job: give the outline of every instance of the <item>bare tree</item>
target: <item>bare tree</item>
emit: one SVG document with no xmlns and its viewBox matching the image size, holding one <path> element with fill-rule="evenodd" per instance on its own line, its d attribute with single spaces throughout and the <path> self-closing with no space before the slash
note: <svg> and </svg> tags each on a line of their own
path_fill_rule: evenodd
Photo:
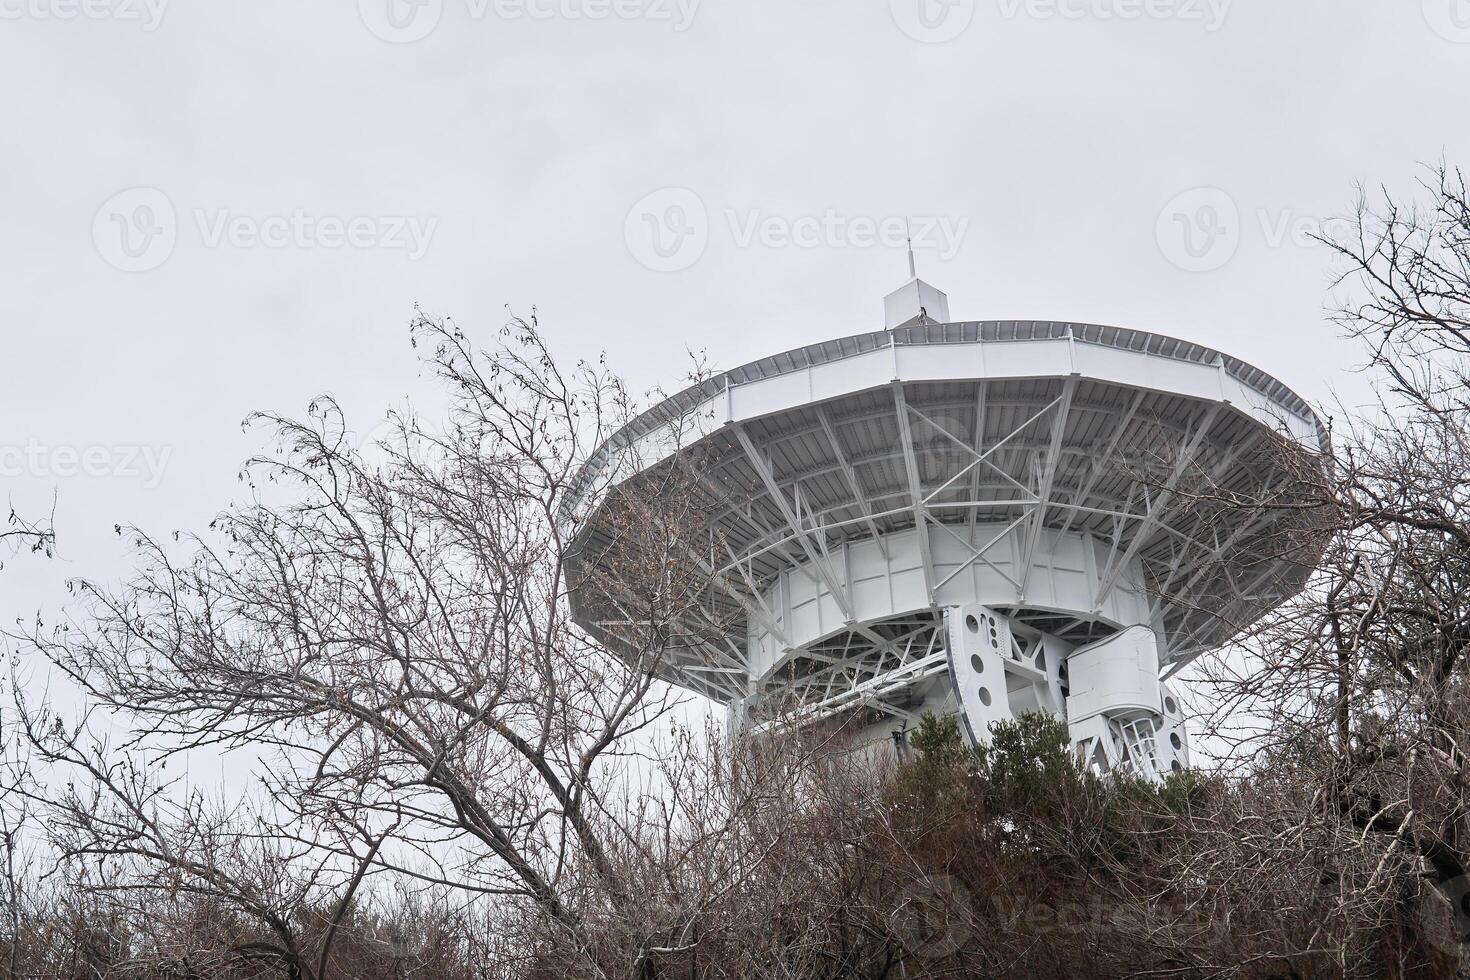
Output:
<svg viewBox="0 0 1470 980">
<path fill-rule="evenodd" d="M 8 792 L 5 778 L 0 775 L 0 888 L 0 907 L 4 908 L 7 930 L 3 941 L 5 977 L 18 976 L 21 949 L 20 934 L 25 909 L 30 899 L 32 855 L 24 835 L 31 821 L 31 812 L 25 801 Z M 4 525 L 0 527 L 0 568 L 3 568 L 3 556 L 22 550 L 52 556 L 55 548 L 54 511 L 43 521 L 34 521 L 21 516 L 12 505 Z M 4 710 L 0 708 L 0 736 L 5 732 Z M 5 750 L 0 742 L 0 754 Z"/>
<path fill-rule="evenodd" d="M 484 354 L 451 322 L 419 316 L 412 335 L 451 396 L 447 420 L 435 430 L 396 416 L 393 434 L 366 455 L 355 445 L 335 403 L 318 399 L 305 420 L 266 414 L 254 420 L 274 433 L 279 451 L 250 460 L 244 472 L 252 500 L 219 516 L 208 534 L 167 541 L 133 530 L 140 570 L 120 591 L 78 582 L 89 614 L 24 639 L 83 692 L 94 714 L 77 723 L 17 692 L 14 725 L 47 773 L 17 785 L 39 807 L 62 859 L 97 868 L 142 918 L 162 894 L 189 893 L 244 915 L 257 927 L 231 949 L 278 963 L 293 976 L 321 978 L 330 973 L 334 938 L 363 886 L 381 875 L 491 902 L 556 935 L 589 965 L 591 923 L 617 922 L 637 947 L 663 944 L 638 921 L 640 902 L 622 855 L 637 844 L 616 799 L 634 738 L 664 718 L 674 701 L 658 678 L 686 607 L 702 600 L 688 533 L 703 523 L 683 468 L 651 474 L 635 496 L 613 488 L 600 495 L 604 524 L 615 529 L 596 562 L 578 561 L 582 463 L 630 416 L 632 401 L 615 378 L 596 365 L 563 374 L 531 321 L 513 320 L 495 351 Z M 255 808 L 208 806 L 165 766 L 214 752 L 253 773 Z M 571 623 L 567 603 L 575 590 L 591 608 L 612 610 L 597 642 Z M 88 721 L 104 715 L 124 721 L 127 735 L 105 742 Z M 291 911 L 325 907 L 324 922 L 307 930 Z M 74 781 L 58 793 L 57 772 Z"/>
<path fill-rule="evenodd" d="M 24 549 L 34 553 L 43 552 L 48 558 L 52 555 L 55 544 L 55 532 L 50 515 L 45 521 L 33 521 L 22 516 L 11 506 L 4 526 L 0 526 L 0 550 L 8 549 L 12 553 L 17 550 Z"/>
<path fill-rule="evenodd" d="M 1259 861 L 1274 853 L 1285 863 L 1305 845 L 1318 865 L 1317 891 L 1340 921 L 1381 922 L 1387 906 L 1407 902 L 1423 909 L 1426 921 L 1453 914 L 1456 939 L 1470 937 L 1470 656 L 1470 274 L 1470 214 L 1463 175 L 1441 166 L 1422 184 L 1428 204 L 1403 206 L 1385 191 L 1381 205 L 1360 201 L 1353 238 L 1326 242 L 1346 264 L 1341 284 L 1353 298 L 1337 314 L 1347 332 L 1365 343 L 1373 376 L 1381 379 L 1379 404 L 1337 426 L 1334 451 L 1319 490 L 1308 489 L 1289 502 L 1251 502 L 1315 512 L 1334 536 L 1302 594 L 1247 632 L 1237 654 L 1215 662 L 1212 681 L 1219 697 L 1213 733 L 1231 742 L 1267 804 L 1252 817 L 1268 835 L 1215 842 L 1203 867 L 1226 876 L 1243 867 L 1249 841 Z"/>
</svg>

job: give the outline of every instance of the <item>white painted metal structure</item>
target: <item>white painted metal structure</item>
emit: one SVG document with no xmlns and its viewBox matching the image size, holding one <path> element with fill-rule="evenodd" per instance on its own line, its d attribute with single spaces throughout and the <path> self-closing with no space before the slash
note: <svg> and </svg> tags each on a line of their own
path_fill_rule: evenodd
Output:
<svg viewBox="0 0 1470 980">
<path fill-rule="evenodd" d="M 1078 752 L 1101 769 L 1125 766 L 1155 777 L 1188 762 L 1181 710 L 1164 678 L 1300 587 L 1303 566 L 1274 559 L 1272 517 L 1245 518 L 1189 500 L 1180 481 L 1206 475 L 1226 490 L 1251 491 L 1282 479 L 1279 454 L 1262 451 L 1287 439 L 1314 448 L 1326 446 L 1326 431 L 1306 403 L 1278 381 L 1239 360 L 1187 342 L 1127 329 L 1059 322 L 935 322 L 949 311 L 943 293 L 916 279 L 888 298 L 889 329 L 829 341 L 748 364 L 677 394 L 628 426 L 585 470 L 577 514 L 591 553 L 600 535 L 595 487 L 619 483 L 685 459 L 714 504 L 702 564 L 710 577 L 709 617 L 687 635 L 708 635 L 711 620 L 737 625 L 676 652 L 669 679 L 729 705 L 735 724 L 757 729 L 780 720 L 857 718 L 865 738 L 888 738 L 927 710 L 961 715 L 972 738 L 983 739 L 991 723 L 1027 710 L 1048 710 L 1067 719 Z M 598 615 L 574 602 L 574 615 L 596 633 Z"/>
</svg>

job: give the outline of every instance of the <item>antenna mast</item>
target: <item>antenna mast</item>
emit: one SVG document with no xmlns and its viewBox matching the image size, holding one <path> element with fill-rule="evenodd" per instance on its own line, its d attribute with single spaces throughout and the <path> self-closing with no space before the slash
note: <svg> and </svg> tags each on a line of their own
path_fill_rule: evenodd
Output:
<svg viewBox="0 0 1470 980">
<path fill-rule="evenodd" d="M 917 279 L 916 265 L 912 242 L 909 218 L 905 217 L 905 222 L 907 249 L 910 280 Z"/>
</svg>

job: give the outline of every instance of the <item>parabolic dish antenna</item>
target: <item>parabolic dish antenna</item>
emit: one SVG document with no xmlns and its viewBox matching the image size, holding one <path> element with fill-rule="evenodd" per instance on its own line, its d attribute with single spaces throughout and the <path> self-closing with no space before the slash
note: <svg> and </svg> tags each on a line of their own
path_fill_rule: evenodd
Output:
<svg viewBox="0 0 1470 980">
<path fill-rule="evenodd" d="M 862 742 L 901 736 L 924 711 L 959 715 L 971 739 L 985 739 L 991 723 L 1034 709 L 1064 717 L 1080 757 L 1100 769 L 1128 768 L 1155 779 L 1189 763 L 1183 712 L 1166 678 L 1301 588 L 1314 556 L 1292 555 L 1279 513 L 1232 507 L 1222 499 L 1290 484 L 1294 456 L 1327 448 L 1327 431 L 1306 402 L 1265 372 L 1213 349 L 1155 334 L 1091 324 L 1029 321 L 950 321 L 945 294 L 916 278 L 885 299 L 887 327 L 781 353 L 729 371 L 676 394 L 629 424 L 584 469 L 575 508 L 589 561 L 606 535 L 592 488 L 641 481 L 685 452 L 709 501 L 708 547 L 700 562 L 725 634 L 675 650 L 664 673 L 673 681 L 729 706 L 733 723 L 749 731 L 788 721 L 846 723 Z M 598 635 L 600 614 L 573 596 L 574 616 Z"/>
</svg>

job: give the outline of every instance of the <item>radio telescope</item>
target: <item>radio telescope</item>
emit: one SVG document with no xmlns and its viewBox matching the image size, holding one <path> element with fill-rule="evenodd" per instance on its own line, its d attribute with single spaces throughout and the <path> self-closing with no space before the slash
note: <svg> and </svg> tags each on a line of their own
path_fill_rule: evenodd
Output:
<svg viewBox="0 0 1470 980">
<path fill-rule="evenodd" d="M 1167 678 L 1302 587 L 1309 562 L 1288 559 L 1276 517 L 1204 502 L 1187 488 L 1205 482 L 1218 493 L 1248 494 L 1291 479 L 1282 445 L 1326 449 L 1327 431 L 1306 402 L 1268 374 L 1225 354 L 1166 336 L 1078 322 L 950 321 L 946 294 L 915 277 L 885 299 L 886 327 L 766 357 L 683 390 L 634 421 L 598 452 L 581 474 L 580 533 L 594 561 L 602 528 L 594 488 L 641 480 L 681 454 L 696 454 L 698 482 L 713 502 L 701 568 L 710 578 L 710 601 L 730 629 L 672 653 L 667 679 L 729 706 L 732 726 L 757 733 L 775 724 L 846 724 L 860 744 L 901 738 L 924 712 L 958 716 L 969 740 L 985 740 L 991 724 L 1038 709 L 1065 718 L 1078 757 L 1101 772 L 1122 768 L 1155 779 L 1189 764 L 1183 712 Z M 573 614 L 590 633 L 607 636 L 597 613 L 573 596 Z"/>
</svg>

